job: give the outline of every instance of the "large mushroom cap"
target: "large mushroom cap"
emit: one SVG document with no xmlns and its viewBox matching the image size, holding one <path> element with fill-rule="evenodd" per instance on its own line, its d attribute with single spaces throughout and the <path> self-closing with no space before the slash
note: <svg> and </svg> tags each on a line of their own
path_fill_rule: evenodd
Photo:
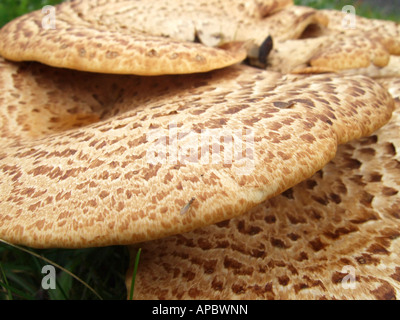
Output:
<svg viewBox="0 0 400 320">
<path fill-rule="evenodd" d="M 127 30 L 126 26 L 135 18 L 129 17 L 119 21 L 121 27 L 116 29 L 101 19 L 88 22 L 85 18 L 97 12 L 93 7 L 99 1 L 64 2 L 56 7 L 56 28 L 45 28 L 41 25 L 44 18 L 42 11 L 36 11 L 13 20 L 0 30 L 0 54 L 7 59 L 14 61 L 38 61 L 53 66 L 93 72 L 120 74 L 155 75 L 204 72 L 238 63 L 246 57 L 246 50 L 243 43 L 230 43 L 221 48 L 212 48 L 196 43 L 186 42 L 142 32 L 134 28 Z M 109 14 L 115 14 L 122 8 L 117 2 L 113 6 L 102 8 L 110 10 Z"/>
<path fill-rule="evenodd" d="M 385 89 L 367 77 L 359 76 L 342 77 L 331 75 L 306 77 L 293 75 L 287 76 L 243 66 L 237 66 L 206 74 L 154 77 L 102 75 L 53 68 L 34 63 L 17 64 L 1 60 L 0 65 L 0 81 L 3 87 L 0 98 L 1 127 L 0 176 L 0 239 L 35 247 L 83 247 L 133 243 L 185 232 L 234 217 L 309 177 L 334 157 L 338 144 L 370 134 L 389 121 L 393 107 L 393 100 Z"/>
<path fill-rule="evenodd" d="M 142 251 L 138 272 L 136 276 L 134 299 L 368 299 L 400 299 L 400 293 L 400 79 L 383 79 L 383 83 L 397 100 L 397 107 L 390 122 L 371 136 L 339 146 L 337 154 L 333 160 L 316 174 L 280 195 L 261 204 L 240 217 L 188 233 L 140 244 Z M 131 285 L 131 270 L 127 277 L 127 287 Z"/>
<path fill-rule="evenodd" d="M 40 10 L 15 19 L 0 30 L 0 54 L 7 59 L 14 61 L 34 60 L 53 66 L 102 73 L 147 75 L 178 74 L 204 72 L 228 66 L 242 61 L 251 42 L 260 45 L 269 36 L 278 39 L 297 39 L 309 24 L 327 24 L 327 20 L 323 14 L 311 8 L 291 6 L 292 1 L 284 0 L 264 0 L 260 1 L 224 0 L 212 1 L 200 0 L 178 0 L 174 1 L 146 0 L 102 1 L 96 0 L 64 2 L 56 7 L 56 22 L 55 29 L 43 28 L 42 23 L 44 16 Z M 193 43 L 198 40 L 203 44 Z"/>
</svg>

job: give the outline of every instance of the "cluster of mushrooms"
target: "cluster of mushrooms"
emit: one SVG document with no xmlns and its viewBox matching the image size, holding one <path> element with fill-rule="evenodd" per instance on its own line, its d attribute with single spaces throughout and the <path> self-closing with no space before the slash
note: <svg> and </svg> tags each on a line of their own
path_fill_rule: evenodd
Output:
<svg viewBox="0 0 400 320">
<path fill-rule="evenodd" d="M 294 5 L 291 0 L 82 0 L 65 2 L 55 7 L 55 28 L 43 28 L 43 11 L 36 11 L 16 19 L 0 29 L 0 238 L 11 243 L 37 248 L 76 248 L 124 245 L 143 249 L 136 279 L 134 299 L 396 299 L 400 296 L 400 26 L 394 22 L 367 19 L 332 10 L 318 10 Z M 129 290 L 132 273 L 130 269 L 126 282 Z"/>
</svg>

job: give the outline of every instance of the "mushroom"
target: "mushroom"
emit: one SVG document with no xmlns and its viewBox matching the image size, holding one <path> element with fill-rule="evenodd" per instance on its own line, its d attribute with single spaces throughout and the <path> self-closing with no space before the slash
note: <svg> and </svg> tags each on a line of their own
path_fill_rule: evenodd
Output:
<svg viewBox="0 0 400 320">
<path fill-rule="evenodd" d="M 369 78 L 361 76 L 318 75 L 314 76 L 284 75 L 239 65 L 205 74 L 153 77 L 104 75 L 54 68 L 36 63 L 14 63 L 0 60 L 0 82 L 6 90 L 1 91 L 0 212 L 0 238 L 13 243 L 36 247 L 66 247 L 71 248 L 131 244 L 186 232 L 238 216 L 314 174 L 333 158 L 338 144 L 369 135 L 390 120 L 394 101 L 385 89 Z"/>
<path fill-rule="evenodd" d="M 141 1 L 109 1 L 89 0 L 65 2 L 56 7 L 57 20 L 55 29 L 41 27 L 43 15 L 39 10 L 15 19 L 0 30 L 0 53 L 4 58 L 14 61 L 34 60 L 48 65 L 85 71 L 118 74 L 154 75 L 169 74 L 179 74 L 203 72 L 225 67 L 242 61 L 246 56 L 246 52 L 253 41 L 258 47 L 269 35 L 276 39 L 289 39 L 298 37 L 309 24 L 318 23 L 326 25 L 327 19 L 316 10 L 304 7 L 288 6 L 293 2 L 286 0 L 236 1 L 228 0 L 220 0 L 216 3 L 202 0 L 161 1 L 157 0 Z M 203 44 L 193 43 L 198 40 Z M 266 17 L 270 12 L 275 14 Z"/>
<path fill-rule="evenodd" d="M 186 0 L 164 1 L 155 0 L 141 1 L 119 1 L 113 0 L 101 3 L 97 0 L 90 0 L 73 6 L 89 23 L 94 24 L 98 21 L 115 29 L 127 28 L 131 30 L 139 30 L 152 35 L 166 36 L 184 41 L 199 41 L 208 46 L 214 46 L 225 42 L 253 40 L 257 45 L 261 44 L 267 36 L 278 39 L 289 39 L 298 38 L 310 24 L 316 24 L 327 25 L 328 20 L 321 12 L 311 8 L 292 5 L 292 1 L 282 0 L 268 1 L 244 0 L 220 0 L 211 2 L 206 0 Z"/>
<path fill-rule="evenodd" d="M 64 2 L 56 7 L 57 19 L 55 29 L 44 29 L 41 25 L 43 17 L 41 10 L 35 11 L 13 20 L 0 30 L 0 55 L 7 59 L 14 61 L 38 61 L 56 67 L 60 67 L 92 72 L 120 74 L 154 75 L 204 72 L 238 63 L 246 57 L 246 51 L 242 43 L 226 43 L 220 48 L 211 48 L 197 43 L 183 42 L 159 36 L 153 36 L 137 30 L 126 30 L 123 24 L 117 31 L 100 20 L 92 21 L 88 23 L 79 8 L 80 3 L 83 9 L 91 10 L 85 14 L 91 15 L 94 10 L 90 5 L 95 5 L 97 1 L 81 2 Z M 133 18 L 128 21 L 120 21 L 128 24 Z"/>
<path fill-rule="evenodd" d="M 329 18 L 329 23 L 328 28 L 323 30 L 327 34 L 335 34 L 342 33 L 351 35 L 351 34 L 363 32 L 369 38 L 378 41 L 383 44 L 389 53 L 393 55 L 400 55 L 400 26 L 397 22 L 375 19 L 371 19 L 358 16 L 354 16 L 354 23 L 351 27 L 344 29 L 343 26 L 343 20 L 347 13 L 335 10 L 321 10 L 321 13 L 325 15 Z"/>
<path fill-rule="evenodd" d="M 303 38 L 294 40 L 276 41 L 274 50 L 272 50 L 269 59 L 269 69 L 285 73 L 312 73 L 335 72 L 352 69 L 356 69 L 356 72 L 371 72 L 375 70 L 379 71 L 388 65 L 392 55 L 399 55 L 400 45 L 400 26 L 392 21 L 385 21 L 355 17 L 355 29 L 346 29 L 342 26 L 345 16 L 342 12 L 331 10 L 320 11 L 329 19 L 329 23 L 326 27 L 310 28 L 303 33 Z M 397 70 L 389 67 L 392 76 L 400 76 Z"/>
<path fill-rule="evenodd" d="M 380 69 L 387 66 L 391 57 L 389 53 L 381 43 L 359 34 L 351 36 L 347 35 L 325 36 L 314 38 L 291 40 L 286 41 L 275 44 L 275 48 L 271 51 L 268 62 L 268 67 L 270 70 L 284 73 L 316 73 L 339 72 L 343 70 L 367 68 L 372 65 Z"/>
<path fill-rule="evenodd" d="M 141 260 L 136 278 L 134 299 L 357 299 L 398 299 L 400 295 L 400 150 L 400 78 L 380 80 L 396 99 L 396 108 L 390 122 L 372 135 L 340 146 L 334 159 L 310 178 L 257 206 L 242 216 L 187 233 L 141 244 Z M 130 286 L 131 274 L 129 270 L 126 285 Z"/>
<path fill-rule="evenodd" d="M 383 67 L 376 67 L 375 65 L 371 65 L 365 68 L 350 69 L 346 70 L 341 70 L 339 74 L 348 75 L 361 74 L 377 79 L 389 77 L 390 78 L 396 77 L 400 77 L 400 56 L 391 55 L 390 60 L 387 66 Z"/>
</svg>

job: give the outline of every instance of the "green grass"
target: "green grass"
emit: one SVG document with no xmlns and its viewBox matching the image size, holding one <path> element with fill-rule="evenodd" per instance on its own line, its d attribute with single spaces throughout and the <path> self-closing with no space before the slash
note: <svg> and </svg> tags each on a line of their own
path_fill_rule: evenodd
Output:
<svg viewBox="0 0 400 320">
<path fill-rule="evenodd" d="M 303 5 L 313 7 L 319 9 L 332 9 L 341 10 L 346 5 L 352 5 L 355 7 L 357 15 L 375 19 L 391 20 L 396 22 L 400 21 L 400 9 L 389 11 L 379 4 L 379 1 L 376 1 L 374 6 L 371 5 L 361 0 L 351 1 L 353 0 L 294 0 L 295 4 L 299 5 Z"/>
<path fill-rule="evenodd" d="M 119 246 L 100 248 L 93 248 L 73 250 L 69 249 L 55 249 L 37 250 L 29 248 L 35 255 L 28 253 L 23 250 L 4 244 L 0 244 L 0 300 L 91 300 L 95 299 L 116 300 L 125 300 L 127 296 L 125 284 L 125 274 L 129 265 L 129 253 L 127 247 Z M 46 290 L 42 288 L 42 278 L 47 275 L 41 273 L 44 265 L 55 265 L 59 264 L 62 268 L 56 268 L 56 289 Z M 42 256 L 53 263 L 46 261 L 36 255 Z M 80 278 L 86 285 L 82 284 L 76 277 Z M 68 274 L 73 273 L 74 277 Z M 95 293 L 89 287 L 94 289 Z"/>
<path fill-rule="evenodd" d="M 31 11 L 40 9 L 46 5 L 53 5 L 57 4 L 61 2 L 60 0 L 0 0 L 0 27 L 13 19 L 26 13 Z"/>
<path fill-rule="evenodd" d="M 43 290 L 41 284 L 44 274 L 41 273 L 42 267 L 48 263 L 37 257 L 22 250 L 0 243 L 0 300 L 21 299 L 27 300 L 48 299 L 58 300 L 63 299 L 77 299 L 84 300 L 99 299 L 98 295 L 103 299 L 118 299 L 125 300 L 127 296 L 125 284 L 125 274 L 129 264 L 129 254 L 127 248 L 118 246 L 112 247 L 71 250 L 62 249 L 32 250 L 36 254 L 51 260 L 68 270 L 81 279 L 95 290 L 97 294 L 95 294 L 84 285 L 64 271 L 57 269 L 57 290 Z M 326 0 L 295 0 L 296 4 L 306 5 L 318 8 L 333 8 L 339 10 L 345 5 L 351 4 L 355 6 L 357 14 L 370 18 L 385 19 L 399 21 L 400 14 L 399 10 L 388 13 L 364 4 L 360 1 Z M 0 27 L 14 18 L 30 11 L 39 9 L 48 4 L 53 5 L 62 1 L 56 0 L 0 0 Z M 139 251 L 135 263 L 137 268 L 138 258 L 140 253 Z"/>
<path fill-rule="evenodd" d="M 130 288 L 129 296 L 129 300 L 133 300 L 134 289 L 135 281 L 136 276 L 139 264 L 141 251 L 141 249 L 140 247 L 137 251 L 135 261 L 133 267 L 132 280 Z"/>
</svg>

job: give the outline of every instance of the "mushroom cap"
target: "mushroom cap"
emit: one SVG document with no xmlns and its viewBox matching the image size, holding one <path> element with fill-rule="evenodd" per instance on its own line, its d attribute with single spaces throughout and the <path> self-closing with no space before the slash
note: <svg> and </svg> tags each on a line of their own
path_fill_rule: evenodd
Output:
<svg viewBox="0 0 400 320">
<path fill-rule="evenodd" d="M 167 36 L 174 39 L 191 42 L 197 40 L 208 46 L 214 46 L 222 43 L 234 41 L 246 41 L 251 40 L 260 45 L 269 34 L 275 39 L 290 39 L 299 37 L 309 24 L 327 25 L 328 20 L 321 12 L 308 7 L 294 6 L 292 1 L 283 0 L 267 1 L 219 0 L 215 1 L 201 0 L 188 0 L 162 1 L 158 0 L 136 1 L 128 0 L 120 1 L 114 0 L 103 2 L 96 0 L 91 0 L 73 5 L 74 10 L 80 13 L 88 23 L 93 24 L 99 21 L 115 30 L 125 29 L 141 31 L 148 34 Z"/>
<path fill-rule="evenodd" d="M 345 16 L 341 11 L 329 10 L 320 10 L 329 20 L 327 27 L 311 28 L 304 32 L 302 39 L 275 41 L 275 48 L 271 52 L 269 59 L 269 70 L 287 73 L 313 73 L 336 72 L 344 70 L 352 70 L 356 72 L 371 72 L 376 73 L 390 63 L 391 55 L 398 55 L 400 47 L 400 26 L 393 22 L 359 17 L 355 17 L 355 28 L 346 28 L 342 26 Z M 393 76 L 400 76 L 394 68 L 388 68 Z"/>
<path fill-rule="evenodd" d="M 354 75 L 356 74 L 369 76 L 369 77 L 378 79 L 385 78 L 393 78 L 400 77 L 400 56 L 390 55 L 390 60 L 387 66 L 383 67 L 378 67 L 374 65 L 370 65 L 365 68 L 360 68 L 344 70 L 340 70 L 340 74 L 347 75 Z"/>
<path fill-rule="evenodd" d="M 140 244 L 142 250 L 138 272 L 135 279 L 134 299 L 344 299 L 400 299 L 400 289 L 400 182 L 400 78 L 380 80 L 389 90 L 396 99 L 396 109 L 390 122 L 372 135 L 340 146 L 334 159 L 310 178 L 279 195 L 257 206 L 242 216 L 187 233 Z M 132 270 L 127 273 L 127 285 L 129 289 Z"/>
<path fill-rule="evenodd" d="M 239 65 L 205 74 L 152 77 L 102 75 L 48 67 L 37 63 L 13 63 L 0 60 L 0 82 L 5 90 L 1 91 L 0 103 L 0 144 L 0 238 L 15 243 L 36 247 L 87 247 L 135 243 L 181 233 L 232 218 L 246 212 L 256 205 L 280 193 L 307 178 L 320 169 L 334 157 L 337 145 L 372 133 L 390 120 L 394 102 L 389 93 L 379 84 L 364 76 L 348 76 L 322 75 L 312 76 L 284 75 Z"/>
<path fill-rule="evenodd" d="M 392 21 L 364 18 L 366 17 L 355 16 L 355 22 L 352 26 L 352 28 L 346 28 L 344 31 L 343 24 L 343 20 L 347 14 L 341 11 L 335 10 L 321 10 L 322 13 L 328 17 L 329 21 L 328 29 L 324 30 L 328 33 L 338 34 L 336 33 L 344 33 L 351 34 L 355 32 L 361 32 L 366 34 L 369 38 L 381 42 L 391 55 L 400 55 L 400 24 L 396 22 Z"/>
<path fill-rule="evenodd" d="M 260 16 L 263 17 L 270 15 L 279 11 L 280 11 L 285 8 L 293 5 L 293 0 L 255 0 L 256 5 Z M 246 4 L 251 1 L 243 2 Z"/>
<path fill-rule="evenodd" d="M 378 82 L 386 88 L 387 88 L 389 92 L 395 100 L 397 102 L 399 102 L 400 98 L 400 77 L 385 77 L 377 79 Z M 396 66 L 400 67 L 400 63 Z M 400 62 L 400 58 L 398 61 Z"/>
<path fill-rule="evenodd" d="M 144 0 L 107 1 L 89 0 L 65 2 L 56 7 L 56 24 L 55 29 L 41 27 L 44 14 L 39 10 L 15 19 L 0 30 L 0 54 L 7 59 L 14 61 L 36 61 L 56 67 L 68 68 L 83 71 L 120 74 L 155 75 L 197 73 L 225 67 L 239 62 L 245 59 L 248 42 L 254 42 L 259 46 L 268 35 L 278 39 L 298 38 L 308 25 L 314 23 L 326 24 L 327 20 L 322 14 L 311 8 L 291 6 L 292 1 L 265 0 L 261 1 L 221 0 L 214 2 L 203 0 L 182 0 L 176 1 Z M 204 45 L 193 42 L 199 39 Z"/>
<path fill-rule="evenodd" d="M 88 22 L 85 15 L 91 15 L 94 10 L 91 6 L 99 1 L 81 1 L 79 2 L 64 2 L 56 7 L 56 29 L 43 29 L 42 22 L 44 15 L 40 10 L 29 13 L 10 22 L 0 30 L 0 53 L 4 58 L 14 61 L 38 61 L 51 66 L 74 69 L 82 71 L 121 74 L 153 75 L 170 74 L 181 74 L 203 72 L 225 67 L 242 61 L 246 56 L 246 50 L 244 44 L 238 42 L 226 44 L 223 48 L 211 48 L 200 44 L 181 41 L 161 36 L 155 36 L 133 29 L 127 30 L 124 26 L 129 23 L 132 19 L 120 21 L 120 28 L 115 28 L 101 19 Z M 112 15 L 121 7 L 116 4 L 109 9 Z"/>
</svg>

